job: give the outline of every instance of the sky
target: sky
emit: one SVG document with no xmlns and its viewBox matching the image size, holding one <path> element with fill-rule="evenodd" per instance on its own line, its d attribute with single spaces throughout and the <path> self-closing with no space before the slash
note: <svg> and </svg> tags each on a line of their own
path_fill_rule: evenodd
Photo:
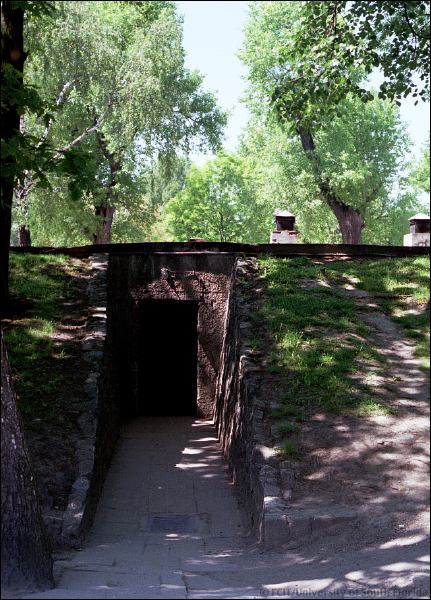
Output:
<svg viewBox="0 0 431 600">
<path fill-rule="evenodd" d="M 245 78 L 246 70 L 237 56 L 242 44 L 244 27 L 247 21 L 248 9 L 248 0 L 210 0 L 204 1 L 186 0 L 177 2 L 178 12 L 184 16 L 184 45 L 186 53 L 186 64 L 189 69 L 197 69 L 205 75 L 204 87 L 216 93 L 219 105 L 230 113 L 224 145 L 227 150 L 234 151 L 238 143 L 240 134 L 248 119 L 248 110 L 241 101 L 246 85 Z M 400 110 L 402 119 L 407 125 L 409 134 L 412 139 L 412 157 L 418 157 L 427 138 L 430 127 L 429 112 L 429 104 L 421 102 L 415 107 L 413 98 L 403 99 Z M 197 164 L 203 164 L 211 155 L 196 154 L 191 157 Z"/>
</svg>

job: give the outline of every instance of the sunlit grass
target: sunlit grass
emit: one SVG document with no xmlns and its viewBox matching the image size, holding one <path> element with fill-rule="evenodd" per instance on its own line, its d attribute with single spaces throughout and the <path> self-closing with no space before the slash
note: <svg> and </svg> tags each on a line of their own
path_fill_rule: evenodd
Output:
<svg viewBox="0 0 431 600">
<path fill-rule="evenodd" d="M 262 258 L 259 263 L 268 294 L 261 312 L 273 342 L 273 349 L 270 353 L 270 370 L 288 377 L 278 410 L 273 411 L 273 416 L 301 421 L 308 412 L 316 407 L 327 412 L 355 414 L 359 416 L 393 413 L 379 398 L 365 376 L 357 377 L 366 364 L 372 364 L 375 374 L 384 367 L 384 357 L 370 342 L 370 329 L 357 317 L 357 307 L 354 301 L 332 286 L 350 277 L 358 287 L 377 295 L 383 309 L 396 319 L 407 334 L 416 340 L 418 356 L 429 356 L 429 324 L 425 304 L 429 298 L 429 257 L 342 262 L 315 264 L 306 258 L 284 259 Z M 395 309 L 412 302 L 425 310 L 419 314 L 408 314 L 395 318 Z"/>
<path fill-rule="evenodd" d="M 75 281 L 76 269 L 69 258 L 62 256 L 29 255 L 12 253 L 10 259 L 10 273 L 11 317 L 4 320 L 4 334 L 13 375 L 16 394 L 21 412 L 30 416 L 42 416 L 49 417 L 51 409 L 51 400 L 59 391 L 64 383 L 64 369 L 68 356 L 64 349 L 59 349 L 54 346 L 52 337 L 56 330 L 61 316 L 60 303 L 65 300 L 72 300 L 76 294 Z"/>
<path fill-rule="evenodd" d="M 345 263 L 334 263 L 326 268 L 330 278 L 338 278 L 344 274 L 355 277 L 358 288 L 363 289 L 375 295 L 382 308 L 404 331 L 405 335 L 415 341 L 415 348 L 416 354 L 421 360 L 423 367 L 429 371 L 430 313 L 429 307 L 430 291 L 430 259 L 428 255 L 419 257 L 386 259 L 382 260 L 357 260 Z"/>
<path fill-rule="evenodd" d="M 374 398 L 365 396 L 355 403 L 355 408 L 354 413 L 360 416 L 378 416 L 397 415 L 398 411 L 394 408 L 377 401 Z"/>
</svg>

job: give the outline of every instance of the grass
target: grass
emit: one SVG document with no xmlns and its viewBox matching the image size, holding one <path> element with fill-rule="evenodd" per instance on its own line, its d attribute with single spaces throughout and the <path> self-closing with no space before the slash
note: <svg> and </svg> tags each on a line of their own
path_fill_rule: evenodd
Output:
<svg viewBox="0 0 431 600">
<path fill-rule="evenodd" d="M 299 427 L 298 423 L 294 422 L 287 422 L 287 423 L 280 424 L 278 428 L 278 432 L 282 435 L 294 433 L 296 433 L 299 431 Z"/>
<path fill-rule="evenodd" d="M 302 450 L 295 441 L 291 440 L 285 440 L 278 450 L 278 455 L 282 458 L 292 458 L 297 459 L 301 458 L 303 453 Z"/>
<path fill-rule="evenodd" d="M 4 331 L 19 407 L 24 416 L 50 418 L 55 417 L 54 399 L 64 384 L 68 355 L 65 349 L 54 345 L 52 337 L 60 323 L 61 315 L 61 301 L 73 301 L 76 295 L 76 269 L 69 258 L 62 256 L 12 254 L 10 258 L 10 279 L 11 313 L 4 321 Z"/>
<path fill-rule="evenodd" d="M 421 257 L 375 260 L 352 261 L 347 263 L 334 263 L 328 269 L 328 275 L 335 280 L 344 274 L 355 277 L 357 281 L 357 287 L 365 290 L 375 295 L 385 313 L 392 317 L 404 331 L 405 335 L 413 340 L 416 346 L 416 355 L 421 359 L 424 369 L 429 370 L 430 312 L 429 308 L 430 288 L 430 260 L 428 256 Z"/>
<path fill-rule="evenodd" d="M 388 414 L 392 411 L 383 403 L 364 377 L 359 380 L 355 376 L 369 364 L 378 369 L 384 359 L 368 341 L 369 329 L 358 319 L 355 302 L 330 286 L 345 275 L 354 276 L 358 286 L 378 296 L 384 310 L 396 319 L 406 332 L 417 340 L 417 352 L 422 356 L 428 352 L 429 323 L 425 324 L 425 311 L 417 315 L 409 314 L 395 317 L 396 311 L 408 304 L 424 307 L 429 297 L 429 278 L 427 269 L 430 260 L 425 257 L 402 259 L 391 259 L 314 264 L 307 258 L 284 259 L 262 258 L 259 262 L 268 293 L 262 309 L 262 315 L 273 341 L 273 350 L 270 356 L 270 370 L 287 378 L 279 409 L 272 415 L 278 417 L 291 417 L 300 422 L 309 410 L 317 407 L 326 412 L 362 415 Z"/>
</svg>

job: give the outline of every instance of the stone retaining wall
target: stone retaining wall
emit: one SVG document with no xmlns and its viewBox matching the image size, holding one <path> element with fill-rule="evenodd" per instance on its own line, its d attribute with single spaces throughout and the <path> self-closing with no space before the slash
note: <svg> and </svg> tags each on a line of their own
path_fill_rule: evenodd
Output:
<svg viewBox="0 0 431 600">
<path fill-rule="evenodd" d="M 77 449 L 78 475 L 72 487 L 67 508 L 63 515 L 62 536 L 67 545 L 79 545 L 82 536 L 91 522 L 97 504 L 98 492 L 101 487 L 109 460 L 111 448 L 106 451 L 104 438 L 109 430 L 109 436 L 115 435 L 115 430 L 109 420 L 109 414 L 105 382 L 106 374 L 110 370 L 105 368 L 107 358 L 105 345 L 107 330 L 107 316 L 106 312 L 107 302 L 107 271 L 108 259 L 107 255 L 100 254 L 90 257 L 91 272 L 87 289 L 88 311 L 86 330 L 82 345 L 82 357 L 90 365 L 90 371 L 85 384 L 85 410 L 79 418 L 81 437 Z"/>
<path fill-rule="evenodd" d="M 220 369 L 217 385 L 215 409 L 215 420 L 224 454 L 250 520 L 250 526 L 259 541 L 267 547 L 277 546 L 289 539 L 289 526 L 286 503 L 282 489 L 287 489 L 280 467 L 280 461 L 273 448 L 270 427 L 270 402 L 265 396 L 263 382 L 266 367 L 260 363 L 262 355 L 254 350 L 250 344 L 254 331 L 253 313 L 257 308 L 251 281 L 257 269 L 254 259 L 238 259 L 231 283 Z"/>
</svg>

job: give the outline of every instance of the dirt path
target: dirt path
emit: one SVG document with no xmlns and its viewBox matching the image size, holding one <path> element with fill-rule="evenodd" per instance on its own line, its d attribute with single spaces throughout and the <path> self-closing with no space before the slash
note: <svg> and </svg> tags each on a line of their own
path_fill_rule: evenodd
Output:
<svg viewBox="0 0 431 600">
<path fill-rule="evenodd" d="M 370 328 L 369 340 L 382 356 L 385 362 L 360 365 L 355 378 L 372 388 L 375 395 L 396 414 L 356 417 L 316 414 L 302 426 L 300 441 L 306 451 L 292 499 L 292 511 L 303 512 L 307 509 L 340 518 L 340 534 L 346 538 L 343 546 L 347 547 L 352 527 L 361 529 L 355 535 L 365 545 L 377 540 L 389 539 L 398 532 L 409 532 L 414 536 L 427 536 L 429 517 L 429 382 L 414 354 L 414 343 L 406 339 L 397 325 L 381 311 L 373 298 L 366 292 L 355 288 L 353 280 L 345 280 L 345 285 L 336 289 L 355 301 L 359 318 Z"/>
</svg>

